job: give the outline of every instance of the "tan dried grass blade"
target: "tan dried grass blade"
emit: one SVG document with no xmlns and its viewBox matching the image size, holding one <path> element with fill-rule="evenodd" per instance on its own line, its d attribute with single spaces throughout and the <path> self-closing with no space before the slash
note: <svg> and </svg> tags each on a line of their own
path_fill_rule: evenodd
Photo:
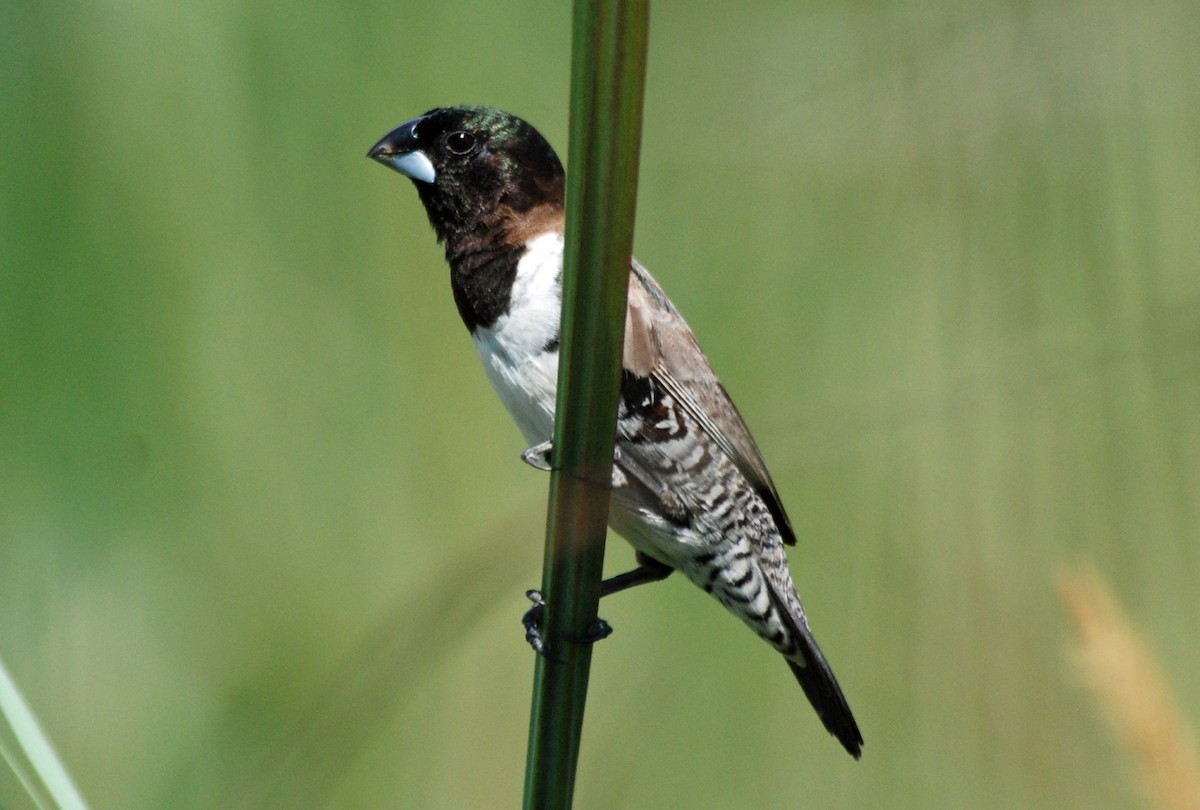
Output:
<svg viewBox="0 0 1200 810">
<path fill-rule="evenodd" d="M 1103 716 L 1115 732 L 1118 743 L 1130 759 L 1149 806 L 1182 810 L 1200 810 L 1200 761 L 1194 736 L 1184 721 L 1167 682 L 1149 646 L 1128 619 L 1097 572 L 1089 567 L 1060 576 L 1060 590 L 1077 632 L 1074 659 Z"/>
</svg>

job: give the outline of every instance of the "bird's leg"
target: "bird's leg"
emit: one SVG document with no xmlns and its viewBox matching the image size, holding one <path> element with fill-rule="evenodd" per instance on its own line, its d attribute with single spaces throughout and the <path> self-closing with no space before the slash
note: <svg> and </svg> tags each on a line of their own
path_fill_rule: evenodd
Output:
<svg viewBox="0 0 1200 810">
<path fill-rule="evenodd" d="M 638 567 L 602 581 L 600 587 L 601 598 L 644 584 L 663 580 L 673 572 L 673 568 L 637 551 Z M 524 615 L 522 621 L 526 631 L 526 640 L 537 654 L 551 657 L 549 644 L 540 631 L 546 603 L 542 594 L 539 590 L 528 590 L 525 595 L 535 604 Z M 579 643 L 593 643 L 609 636 L 612 632 L 611 626 L 598 616 L 595 622 L 583 638 L 569 639 Z"/>
<path fill-rule="evenodd" d="M 668 577 L 675 569 L 639 551 L 636 555 L 638 567 L 624 573 L 616 575 L 602 581 L 600 588 L 600 597 L 609 596 L 639 585 L 660 581 Z"/>
</svg>

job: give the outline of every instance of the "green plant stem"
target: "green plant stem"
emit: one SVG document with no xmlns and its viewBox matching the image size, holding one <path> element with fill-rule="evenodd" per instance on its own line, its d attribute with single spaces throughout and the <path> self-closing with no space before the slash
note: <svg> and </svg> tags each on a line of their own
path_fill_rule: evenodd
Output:
<svg viewBox="0 0 1200 810">
<path fill-rule="evenodd" d="M 570 135 L 561 350 L 542 592 L 547 601 L 542 631 L 550 646 L 550 656 L 537 656 L 525 784 L 525 808 L 567 808 L 571 806 L 583 719 L 592 645 L 584 640 L 596 622 L 607 523 L 629 267 L 632 245 L 649 15 L 649 0 L 577 0 L 574 11 Z"/>
</svg>

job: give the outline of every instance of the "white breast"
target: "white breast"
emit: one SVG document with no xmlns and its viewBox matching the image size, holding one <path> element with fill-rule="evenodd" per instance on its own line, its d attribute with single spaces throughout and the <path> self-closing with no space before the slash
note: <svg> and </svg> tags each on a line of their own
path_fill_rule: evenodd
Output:
<svg viewBox="0 0 1200 810">
<path fill-rule="evenodd" d="M 518 262 L 509 311 L 494 322 L 490 328 L 478 327 L 472 336 L 490 382 L 529 443 L 534 444 L 552 438 L 557 378 L 558 351 L 543 351 L 544 347 L 558 337 L 561 312 L 561 276 L 564 238 L 557 232 L 549 232 L 528 241 L 526 252 Z"/>
</svg>

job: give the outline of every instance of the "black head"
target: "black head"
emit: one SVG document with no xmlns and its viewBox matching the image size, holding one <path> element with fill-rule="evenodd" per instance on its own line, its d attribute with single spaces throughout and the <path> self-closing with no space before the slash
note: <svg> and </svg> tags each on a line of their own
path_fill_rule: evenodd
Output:
<svg viewBox="0 0 1200 810">
<path fill-rule="evenodd" d="M 461 106 L 435 109 L 398 127 L 374 146 L 366 155 L 412 178 L 440 241 L 473 236 L 500 229 L 535 208 L 555 207 L 562 210 L 564 194 L 564 170 L 555 152 L 537 130 L 522 119 L 493 108 Z"/>
</svg>

